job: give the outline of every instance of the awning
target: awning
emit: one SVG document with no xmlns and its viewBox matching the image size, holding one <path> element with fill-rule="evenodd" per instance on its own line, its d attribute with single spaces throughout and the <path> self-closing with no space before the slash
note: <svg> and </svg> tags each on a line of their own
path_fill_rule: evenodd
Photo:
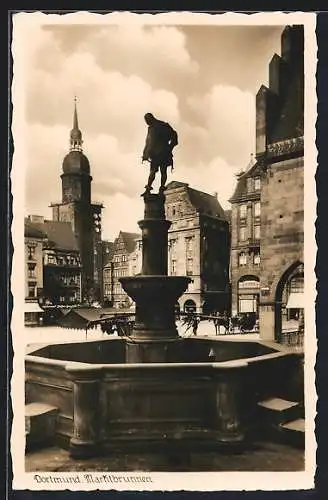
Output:
<svg viewBox="0 0 328 500">
<path fill-rule="evenodd" d="M 37 312 L 40 313 L 44 312 L 42 308 L 41 308 L 37 302 L 25 302 L 24 311 L 24 312 L 29 313 Z"/>
<path fill-rule="evenodd" d="M 288 299 L 286 307 L 288 309 L 295 309 L 304 308 L 304 293 L 300 292 L 291 292 L 288 298 Z"/>
</svg>

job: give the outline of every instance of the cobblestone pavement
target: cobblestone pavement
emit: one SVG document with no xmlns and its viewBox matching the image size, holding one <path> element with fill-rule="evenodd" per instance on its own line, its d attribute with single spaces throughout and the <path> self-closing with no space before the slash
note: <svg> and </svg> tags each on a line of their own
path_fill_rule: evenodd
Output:
<svg viewBox="0 0 328 500">
<path fill-rule="evenodd" d="M 50 448 L 31 452 L 26 455 L 26 472 L 69 472 L 96 471 L 100 472 L 135 471 L 186 471 L 297 471 L 304 471 L 304 454 L 303 450 L 281 444 L 271 443 L 257 443 L 249 450 L 235 454 L 221 452 L 211 453 L 206 452 L 167 456 L 160 454 L 129 454 L 117 456 L 108 456 L 84 460 L 72 460 L 67 451 L 59 448 Z"/>
</svg>

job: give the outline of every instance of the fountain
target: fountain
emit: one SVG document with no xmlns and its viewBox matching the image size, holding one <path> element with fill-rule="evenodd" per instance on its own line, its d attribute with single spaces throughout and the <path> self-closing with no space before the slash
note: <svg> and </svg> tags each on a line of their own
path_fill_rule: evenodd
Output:
<svg viewBox="0 0 328 500">
<path fill-rule="evenodd" d="M 126 344 L 126 363 L 143 363 L 180 361 L 177 345 L 180 340 L 175 323 L 175 305 L 179 297 L 185 292 L 191 279 L 184 276 L 168 276 L 167 270 L 168 264 L 168 230 L 171 224 L 165 217 L 165 210 L 164 206 L 165 198 L 163 193 L 155 194 L 145 193 L 144 198 L 145 206 L 144 219 L 138 223 L 142 231 L 142 274 L 138 276 L 119 278 L 124 289 L 136 304 L 136 316 L 133 332 Z"/>
<path fill-rule="evenodd" d="M 285 391 L 295 366 L 295 355 L 259 341 L 234 341 L 217 338 L 180 338 L 175 325 L 174 305 L 191 280 L 186 276 L 167 276 L 167 254 L 169 221 L 165 218 L 163 194 L 153 195 L 147 193 L 144 197 L 145 208 L 144 219 L 138 223 L 142 230 L 143 250 L 142 275 L 121 278 L 122 286 L 136 304 L 136 319 L 132 335 L 126 338 L 109 337 L 103 340 L 38 346 L 31 349 L 26 357 L 26 403 L 42 403 L 50 406 L 52 418 L 57 408 L 56 440 L 61 446 L 68 447 L 72 457 L 83 458 L 108 453 L 157 449 L 165 453 L 179 450 L 204 449 L 216 450 L 223 446 L 233 449 L 244 445 L 249 429 L 257 425 L 256 403 L 269 395 L 278 394 L 282 387 Z"/>
</svg>

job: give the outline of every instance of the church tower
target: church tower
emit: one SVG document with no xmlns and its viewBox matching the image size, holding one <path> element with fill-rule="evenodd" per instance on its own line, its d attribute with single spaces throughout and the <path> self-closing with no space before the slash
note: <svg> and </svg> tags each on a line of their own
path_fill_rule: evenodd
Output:
<svg viewBox="0 0 328 500">
<path fill-rule="evenodd" d="M 91 202 L 91 187 L 92 177 L 90 173 L 90 163 L 82 148 L 83 143 L 81 130 L 79 129 L 77 107 L 75 97 L 73 119 L 73 127 L 70 133 L 70 150 L 63 159 L 61 176 L 62 186 L 62 201 L 58 203 L 52 203 L 53 220 L 71 222 L 80 250 L 82 270 L 82 296 L 85 301 L 99 300 L 101 285 L 101 220 L 102 204 Z"/>
</svg>

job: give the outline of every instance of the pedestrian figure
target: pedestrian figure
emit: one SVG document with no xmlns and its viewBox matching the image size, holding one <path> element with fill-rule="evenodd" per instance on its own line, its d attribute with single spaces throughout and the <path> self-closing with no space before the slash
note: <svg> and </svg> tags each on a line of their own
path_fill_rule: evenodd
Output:
<svg viewBox="0 0 328 500">
<path fill-rule="evenodd" d="M 152 189 L 152 185 L 155 179 L 156 173 L 160 170 L 161 175 L 160 192 L 164 191 L 167 178 L 167 168 L 171 165 L 171 172 L 173 169 L 173 156 L 172 152 L 174 148 L 178 143 L 178 136 L 176 131 L 167 123 L 157 119 L 150 113 L 146 113 L 144 117 L 145 121 L 148 126 L 148 131 L 142 157 L 142 161 L 150 161 L 150 171 L 147 185 L 145 186 L 146 190 L 142 195 L 149 194 Z"/>
<path fill-rule="evenodd" d="M 219 320 L 218 313 L 216 312 L 214 313 L 216 317 L 214 319 L 215 331 L 216 337 L 219 333 L 220 323 L 220 318 Z"/>
<path fill-rule="evenodd" d="M 199 322 L 200 321 L 197 316 L 195 316 L 192 321 L 192 325 L 193 335 L 197 335 L 197 333 Z"/>
<path fill-rule="evenodd" d="M 183 324 L 186 324 L 187 326 L 185 333 L 191 328 L 193 328 L 194 320 L 194 318 L 192 314 L 189 313 L 188 312 L 183 321 Z"/>
</svg>

